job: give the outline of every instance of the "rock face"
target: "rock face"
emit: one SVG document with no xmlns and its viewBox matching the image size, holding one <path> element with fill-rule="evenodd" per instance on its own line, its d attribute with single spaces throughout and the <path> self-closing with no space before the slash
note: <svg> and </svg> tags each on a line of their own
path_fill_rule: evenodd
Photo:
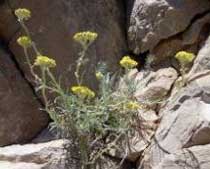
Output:
<svg viewBox="0 0 210 169">
<path fill-rule="evenodd" d="M 131 12 L 129 17 L 128 30 L 128 34 L 129 46 L 132 51 L 137 54 L 143 53 L 149 51 L 151 55 L 161 58 L 173 55 L 178 51 L 182 49 L 188 49 L 193 51 L 197 51 L 198 44 L 202 39 L 201 35 L 205 34 L 205 30 L 209 25 L 209 19 L 210 1 L 206 0 L 201 1 L 193 0 L 159 0 L 161 1 L 153 0 L 137 0 L 129 7 Z"/>
<path fill-rule="evenodd" d="M 209 159 L 210 153 L 210 145 L 208 144 L 209 145 L 200 146 L 196 146 L 189 148 L 184 149 L 173 154 L 166 156 L 160 164 L 160 165 L 154 168 L 155 169 L 183 169 L 183 167 L 186 169 L 190 169 L 194 168 L 199 169 L 209 169 L 210 163 L 210 157 Z"/>
<path fill-rule="evenodd" d="M 19 143 L 28 141 L 34 137 L 41 130 L 48 124 L 48 115 L 38 109 L 41 108 L 40 102 L 36 98 L 33 93 L 32 88 L 28 85 L 26 81 L 20 73 L 11 59 L 11 55 L 7 53 L 6 49 L 3 48 L 1 43 L 0 46 L 0 118 L 0 146 L 6 145 L 14 143 Z"/>
</svg>

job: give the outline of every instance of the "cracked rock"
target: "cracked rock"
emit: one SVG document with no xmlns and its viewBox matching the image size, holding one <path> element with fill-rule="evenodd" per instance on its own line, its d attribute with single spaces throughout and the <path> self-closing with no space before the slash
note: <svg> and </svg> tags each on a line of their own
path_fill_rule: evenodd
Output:
<svg viewBox="0 0 210 169">
<path fill-rule="evenodd" d="M 131 13 L 129 17 L 128 29 L 128 33 L 129 47 L 135 54 L 139 54 L 147 51 L 151 52 L 151 55 L 159 58 L 164 58 L 168 56 L 174 55 L 175 52 L 181 49 L 186 48 L 186 42 L 184 39 L 184 43 L 182 43 L 182 37 L 178 35 L 190 29 L 191 25 L 199 19 L 204 15 L 209 12 L 210 8 L 210 1 L 208 0 L 196 1 L 198 0 L 148 0 L 136 0 L 130 7 Z M 198 37 L 199 29 L 202 29 L 204 24 L 200 23 L 200 28 L 197 29 L 197 31 L 192 30 L 187 34 L 193 35 L 191 37 Z M 210 21 L 208 19 L 204 21 L 207 23 Z M 200 41 L 197 38 L 196 41 Z M 189 37 L 186 39 L 189 40 Z M 193 45 L 193 43 L 190 44 Z"/>
<path fill-rule="evenodd" d="M 170 155 L 167 155 L 157 167 L 154 167 L 154 169 L 184 169 L 182 168 L 189 169 L 209 169 L 210 163 L 210 146 L 209 144 L 207 145 L 190 147 L 190 148 L 183 149 L 174 153 Z"/>
</svg>

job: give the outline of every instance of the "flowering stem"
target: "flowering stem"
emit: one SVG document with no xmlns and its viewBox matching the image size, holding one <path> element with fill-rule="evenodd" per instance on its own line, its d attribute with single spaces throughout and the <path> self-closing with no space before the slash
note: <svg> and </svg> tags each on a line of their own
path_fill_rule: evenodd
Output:
<svg viewBox="0 0 210 169">
<path fill-rule="evenodd" d="M 42 67 L 41 66 L 42 80 L 42 94 L 44 101 L 46 109 L 47 111 L 48 109 L 48 102 L 46 94 L 46 86 L 45 88 L 46 84 L 46 68 Z"/>
<path fill-rule="evenodd" d="M 24 49 L 24 56 L 25 54 L 27 64 L 29 65 L 30 71 L 32 75 L 35 79 L 36 82 L 40 83 L 41 82 L 41 78 L 34 72 L 33 67 L 33 66 L 30 61 L 28 52 L 26 47 L 22 48 Z"/>
<path fill-rule="evenodd" d="M 88 165 L 87 162 L 88 164 L 89 150 L 88 146 L 87 137 L 82 135 L 81 135 L 79 139 L 80 148 L 81 154 L 82 165 L 82 169 L 88 169 Z"/>
<path fill-rule="evenodd" d="M 183 64 L 181 64 L 181 69 L 180 70 L 182 78 L 182 86 L 185 86 L 186 84 L 186 79 L 185 74 L 186 76 L 185 65 Z"/>
<path fill-rule="evenodd" d="M 18 20 L 21 26 L 24 30 L 27 36 L 31 39 L 31 35 L 28 29 L 23 20 Z M 33 40 L 32 43 L 32 47 L 36 54 L 36 55 L 40 55 L 40 53 L 36 46 L 35 42 Z"/>
<path fill-rule="evenodd" d="M 46 68 L 47 73 L 53 83 L 56 88 L 56 92 L 57 90 L 58 92 L 62 97 L 63 99 L 65 96 L 65 94 L 61 87 L 57 82 L 55 78 L 49 69 L 50 68 Z"/>
<path fill-rule="evenodd" d="M 82 80 L 80 74 L 80 72 L 82 64 L 84 64 L 84 58 L 88 47 L 84 46 L 80 56 L 77 61 L 76 72 L 75 70 L 75 75 L 77 82 L 78 85 L 81 85 L 82 84 Z"/>
</svg>

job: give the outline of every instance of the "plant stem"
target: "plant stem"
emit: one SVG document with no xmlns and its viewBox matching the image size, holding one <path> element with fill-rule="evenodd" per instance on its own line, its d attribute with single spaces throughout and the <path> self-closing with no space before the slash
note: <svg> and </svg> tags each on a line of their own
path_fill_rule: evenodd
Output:
<svg viewBox="0 0 210 169">
<path fill-rule="evenodd" d="M 31 39 L 32 39 L 31 36 L 31 35 L 27 27 L 24 22 L 25 21 L 19 20 L 18 20 L 21 26 L 25 32 L 27 36 Z M 32 43 L 32 47 L 36 54 L 37 55 L 41 55 L 37 47 L 36 46 L 35 42 L 33 40 Z"/>
<path fill-rule="evenodd" d="M 46 84 L 46 68 L 42 67 L 41 66 L 42 80 L 42 90 L 41 88 L 43 98 L 44 100 L 45 105 L 47 112 L 48 110 L 48 100 L 46 94 L 46 86 L 45 88 Z"/>
<path fill-rule="evenodd" d="M 31 62 L 29 58 L 29 55 L 26 47 L 22 48 L 24 49 L 24 56 L 25 54 L 27 64 L 29 65 L 30 71 L 32 75 L 35 79 L 36 82 L 40 83 L 41 82 L 41 78 L 34 72 L 33 65 L 32 66 Z"/>
<path fill-rule="evenodd" d="M 58 84 L 54 76 L 49 69 L 50 68 L 46 68 L 47 73 L 54 85 L 56 89 L 57 92 L 58 90 L 58 93 L 63 97 L 61 98 L 65 98 L 65 94 L 63 90 L 60 85 L 61 84 Z"/>
<path fill-rule="evenodd" d="M 80 73 L 81 69 L 81 67 L 84 63 L 84 59 L 87 49 L 88 48 L 84 46 L 79 58 L 78 57 L 77 64 L 75 74 L 76 80 L 78 85 L 81 85 L 82 84 L 82 80 L 80 75 L 81 71 Z"/>
<path fill-rule="evenodd" d="M 185 65 L 183 64 L 181 64 L 181 69 L 180 70 L 182 78 L 182 87 L 186 85 L 186 79 L 185 74 L 186 76 Z"/>
</svg>

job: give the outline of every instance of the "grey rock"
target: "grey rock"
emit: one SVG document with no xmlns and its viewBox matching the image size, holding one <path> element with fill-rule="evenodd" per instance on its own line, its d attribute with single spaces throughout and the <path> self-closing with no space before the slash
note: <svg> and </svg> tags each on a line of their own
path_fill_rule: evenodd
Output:
<svg viewBox="0 0 210 169">
<path fill-rule="evenodd" d="M 170 155 L 167 155 L 157 167 L 154 167 L 154 169 L 184 169 L 182 168 L 189 169 L 195 168 L 198 169 L 209 169 L 210 163 L 210 146 L 209 144 L 207 145 L 190 147 L 190 148 L 183 149 Z"/>
<path fill-rule="evenodd" d="M 67 145 L 67 141 L 63 140 L 57 140 L 55 141 L 48 142 L 46 143 L 38 144 L 18 145 L 14 145 L 2 148 L 0 148 L 0 168 L 5 169 L 65 169 L 65 154 L 64 147 L 66 143 Z"/>
<path fill-rule="evenodd" d="M 78 156 L 74 156 L 71 154 L 76 153 L 71 150 L 69 151 L 65 148 L 72 144 L 68 141 L 66 140 L 56 140 L 48 142 L 36 144 L 16 145 L 0 148 L 0 168 L 3 169 L 81 169 L 78 165 L 79 161 L 78 160 Z M 121 160 L 113 158 L 105 157 L 105 162 L 101 164 L 103 169 L 108 169 L 113 168 L 118 164 L 119 164 Z M 127 161 L 119 168 L 122 169 L 132 169 L 132 165 L 128 162 Z"/>
<path fill-rule="evenodd" d="M 176 79 L 177 79 L 178 75 L 175 69 L 171 68 L 162 68 L 164 69 L 160 69 L 157 71 L 151 72 L 145 77 L 143 76 L 143 72 L 140 72 L 136 77 L 136 81 L 139 81 L 139 86 L 136 91 L 135 96 L 137 99 L 139 101 L 145 103 L 143 102 L 150 104 L 153 102 L 162 100 L 167 95 Z"/>
<path fill-rule="evenodd" d="M 162 119 L 158 128 L 156 132 L 154 140 L 147 151 L 144 163 L 144 166 L 148 166 L 145 168 L 151 168 L 159 164 L 165 156 L 183 148 L 192 146 L 197 145 L 201 145 L 210 143 L 210 136 L 209 138 L 210 130 L 210 120 L 209 116 L 210 112 L 210 97 L 209 99 L 210 91 L 210 85 L 209 87 L 210 79 L 210 75 L 202 77 L 193 81 L 184 88 L 180 89 L 169 98 L 168 103 L 161 109 L 159 113 L 162 114 Z"/>
<path fill-rule="evenodd" d="M 210 47 L 209 49 L 210 41 L 210 37 L 208 37 L 208 38 L 203 46 L 199 52 L 194 62 L 194 64 L 188 76 L 192 76 L 198 73 L 204 72 L 205 71 L 209 71 L 210 69 Z"/>
<path fill-rule="evenodd" d="M 163 61 L 167 59 L 172 57 L 173 58 L 178 51 L 184 50 L 197 54 L 198 52 L 205 42 L 206 39 L 209 35 L 210 15 L 208 12 L 207 14 L 202 17 L 194 22 L 192 24 L 189 28 L 182 33 L 179 34 L 175 36 L 173 36 L 167 39 L 162 40 L 155 48 L 150 51 L 150 53 L 149 57 L 154 57 L 153 64 L 158 65 L 162 64 Z M 173 63 L 173 59 L 169 59 L 171 60 L 169 61 Z"/>
<path fill-rule="evenodd" d="M 131 13 L 129 17 L 128 30 L 128 35 L 129 45 L 130 49 L 134 51 L 134 53 L 139 54 L 148 51 L 150 51 L 152 55 L 159 57 L 164 57 L 170 55 L 179 50 L 187 46 L 182 43 L 182 38 L 178 35 L 188 30 L 196 21 L 201 22 L 199 19 L 209 11 L 210 7 L 210 1 L 206 0 L 201 1 L 193 0 L 183 0 L 185 1 L 177 0 L 149 0 L 135 0 L 132 7 Z M 199 30 L 203 28 L 204 24 L 200 23 L 196 23 L 197 26 L 195 26 L 186 34 L 193 34 L 193 38 L 198 38 Z M 209 23 L 208 18 L 207 20 L 203 19 L 202 23 Z M 189 38 L 183 42 L 185 43 L 189 40 L 193 40 Z M 196 32 L 193 30 L 197 29 L 195 27 L 199 27 Z"/>
</svg>

